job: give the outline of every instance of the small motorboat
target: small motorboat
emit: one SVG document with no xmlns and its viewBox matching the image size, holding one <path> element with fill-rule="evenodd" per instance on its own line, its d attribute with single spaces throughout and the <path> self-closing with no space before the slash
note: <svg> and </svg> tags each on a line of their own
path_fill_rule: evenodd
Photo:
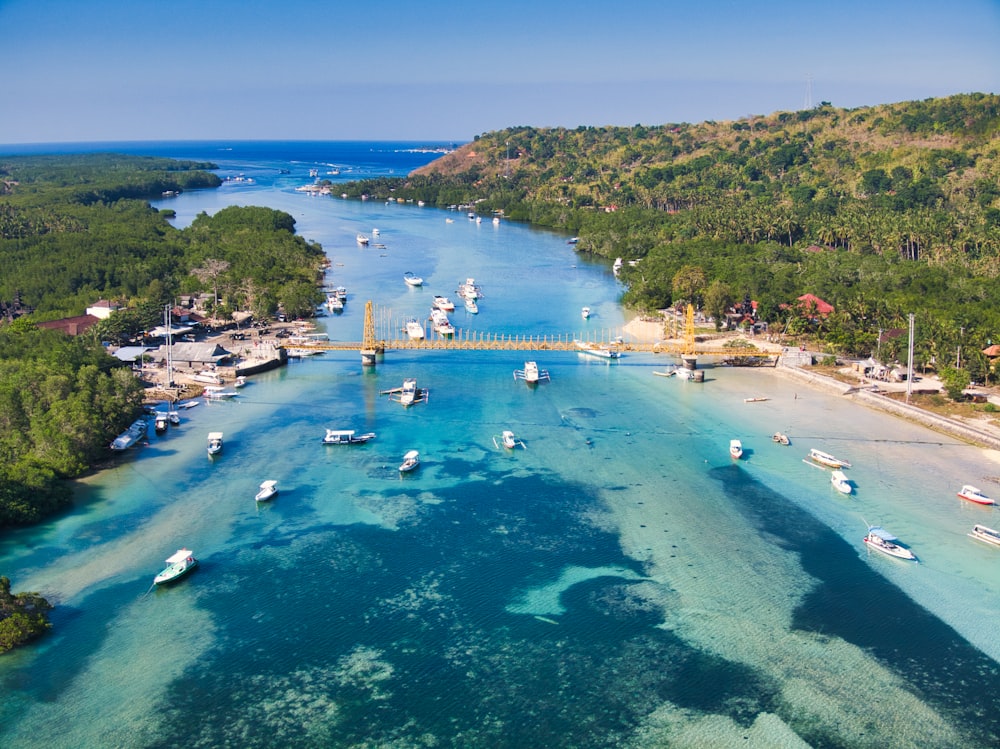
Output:
<svg viewBox="0 0 1000 749">
<path fill-rule="evenodd" d="M 210 432 L 208 435 L 207 451 L 209 456 L 213 456 L 221 453 L 223 446 L 223 432 Z"/>
<path fill-rule="evenodd" d="M 896 543 L 898 539 L 884 529 L 878 526 L 869 526 L 867 534 L 863 540 L 870 549 L 874 549 L 890 556 L 901 559 L 916 561 L 916 556 L 908 549 Z"/>
<path fill-rule="evenodd" d="M 422 324 L 414 318 L 410 318 L 406 321 L 405 328 L 408 337 L 412 340 L 422 340 L 425 336 L 424 328 Z"/>
<path fill-rule="evenodd" d="M 790 441 L 789 437 L 785 433 L 777 432 L 772 436 L 772 440 L 776 443 L 786 446 L 790 445 Z"/>
<path fill-rule="evenodd" d="M 228 390 L 223 386 L 205 386 L 202 396 L 208 401 L 217 400 L 225 400 L 237 396 L 236 390 Z"/>
<path fill-rule="evenodd" d="M 366 246 L 370 243 L 370 238 L 363 234 L 359 233 L 356 238 L 357 243 L 361 246 Z"/>
<path fill-rule="evenodd" d="M 479 310 L 478 305 L 475 299 L 470 297 L 465 299 L 464 302 L 465 309 L 472 314 L 478 314 Z"/>
<path fill-rule="evenodd" d="M 833 471 L 831 475 L 831 482 L 834 488 L 841 493 L 849 496 L 853 490 L 853 486 L 850 480 L 844 472 L 838 469 Z"/>
<path fill-rule="evenodd" d="M 255 496 L 255 502 L 264 502 L 272 499 L 278 494 L 277 481 L 273 480 L 266 480 L 259 485 L 259 490 Z"/>
<path fill-rule="evenodd" d="M 235 378 L 233 385 L 234 388 L 240 388 L 244 387 L 247 383 L 246 376 L 240 375 Z"/>
<path fill-rule="evenodd" d="M 209 370 L 203 370 L 194 375 L 191 379 L 197 382 L 212 385 L 222 385 L 223 381 L 221 377 L 217 372 Z"/>
<path fill-rule="evenodd" d="M 375 433 L 358 434 L 353 430 L 340 430 L 326 429 L 326 433 L 322 441 L 325 444 L 334 444 L 338 445 L 345 444 L 361 444 L 369 441 L 376 437 Z"/>
<path fill-rule="evenodd" d="M 406 272 L 404 275 L 404 280 L 406 284 L 412 287 L 419 287 L 423 285 L 423 280 L 421 277 L 417 276 L 410 272 Z"/>
<path fill-rule="evenodd" d="M 744 398 L 744 403 L 751 403 L 767 401 L 770 399 L 768 397 L 760 396 L 755 396 L 753 397 Z"/>
<path fill-rule="evenodd" d="M 738 460 L 742 457 L 743 453 L 743 449 L 741 441 L 738 439 L 731 439 L 729 447 L 729 452 L 731 457 Z"/>
<path fill-rule="evenodd" d="M 154 426 L 155 432 L 159 434 L 166 432 L 168 425 L 168 417 L 166 412 L 159 412 L 155 415 Z"/>
<path fill-rule="evenodd" d="M 581 315 L 583 319 L 588 319 L 591 314 L 591 308 L 587 306 L 583 306 L 581 311 Z"/>
<path fill-rule="evenodd" d="M 837 458 L 825 452 L 815 449 L 810 449 L 809 458 L 815 462 L 828 467 L 838 469 L 852 467 L 848 461 Z"/>
<path fill-rule="evenodd" d="M 409 450 L 404 456 L 403 461 L 398 468 L 399 472 L 404 473 L 412 471 L 418 467 L 420 463 L 419 456 L 419 452 L 416 450 Z"/>
<path fill-rule="evenodd" d="M 180 423 L 180 415 L 179 411 L 175 410 L 171 410 L 167 412 L 167 417 L 170 424 L 177 427 Z"/>
<path fill-rule="evenodd" d="M 994 500 L 984 495 L 981 490 L 974 486 L 970 485 L 963 485 L 961 489 L 957 492 L 957 496 L 963 499 L 982 505 L 993 505 L 997 503 Z"/>
<path fill-rule="evenodd" d="M 1000 546 L 1000 531 L 990 528 L 980 524 L 975 524 L 972 530 L 968 535 L 973 538 L 977 539 L 996 546 Z"/>
<path fill-rule="evenodd" d="M 455 304 L 450 299 L 444 296 L 436 295 L 433 301 L 433 308 L 447 312 L 455 310 Z"/>
<path fill-rule="evenodd" d="M 504 430 L 498 440 L 498 437 L 494 435 L 493 440 L 496 447 L 502 447 L 506 449 L 512 450 L 519 446 L 526 449 L 524 442 L 516 438 L 512 430 Z"/>
<path fill-rule="evenodd" d="M 621 354 L 617 347 L 580 340 L 574 340 L 574 344 L 581 353 L 601 358 L 614 360 L 620 358 Z"/>
<path fill-rule="evenodd" d="M 190 549 L 182 548 L 165 560 L 168 566 L 154 577 L 154 584 L 159 585 L 176 581 L 190 572 L 198 565 L 198 560 L 193 557 L 193 553 Z"/>
</svg>

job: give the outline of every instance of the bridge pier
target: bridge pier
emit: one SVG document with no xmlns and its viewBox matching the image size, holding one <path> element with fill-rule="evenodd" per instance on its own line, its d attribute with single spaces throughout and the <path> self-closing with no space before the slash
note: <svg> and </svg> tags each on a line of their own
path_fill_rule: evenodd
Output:
<svg viewBox="0 0 1000 749">
<path fill-rule="evenodd" d="M 693 354 L 682 354 L 681 357 L 682 363 L 685 368 L 693 371 L 697 369 L 697 355 Z"/>
<path fill-rule="evenodd" d="M 376 358 L 377 354 L 375 350 L 371 349 L 368 350 L 362 349 L 361 354 L 362 366 L 375 368 L 376 364 Z"/>
</svg>

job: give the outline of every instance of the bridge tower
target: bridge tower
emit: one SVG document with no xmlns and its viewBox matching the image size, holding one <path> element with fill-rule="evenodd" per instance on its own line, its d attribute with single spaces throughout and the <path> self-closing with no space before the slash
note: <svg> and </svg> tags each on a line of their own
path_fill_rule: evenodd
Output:
<svg viewBox="0 0 1000 749">
<path fill-rule="evenodd" d="M 685 333 L 682 353 L 681 358 L 685 368 L 693 370 L 697 368 L 696 344 L 694 320 L 694 307 L 690 302 L 687 306 L 686 315 Z"/>
<path fill-rule="evenodd" d="M 376 355 L 380 352 L 378 343 L 376 339 L 375 330 L 373 308 L 373 301 L 367 300 L 365 308 L 365 312 L 362 347 L 361 346 L 362 365 L 374 367 L 376 363 Z"/>
</svg>

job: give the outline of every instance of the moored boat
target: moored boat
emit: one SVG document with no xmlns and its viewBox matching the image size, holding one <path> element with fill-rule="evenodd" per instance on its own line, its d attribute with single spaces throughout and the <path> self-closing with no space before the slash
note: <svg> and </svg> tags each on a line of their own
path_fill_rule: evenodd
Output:
<svg viewBox="0 0 1000 749">
<path fill-rule="evenodd" d="M 513 375 L 515 380 L 522 379 L 529 385 L 534 385 L 541 381 L 550 379 L 549 371 L 540 369 L 535 361 L 525 361 L 523 370 L 514 370 Z"/>
<path fill-rule="evenodd" d="M 971 485 L 963 485 L 957 493 L 957 497 L 982 505 L 993 505 L 997 503 L 994 500 L 984 495 L 982 491 L 976 487 Z"/>
<path fill-rule="evenodd" d="M 581 315 L 583 319 L 587 319 L 590 317 L 591 311 L 590 307 L 584 306 L 581 310 Z"/>
<path fill-rule="evenodd" d="M 995 546 L 1000 546 L 1000 531 L 990 528 L 980 524 L 975 524 L 972 530 L 968 535 L 973 538 L 980 540 Z"/>
<path fill-rule="evenodd" d="M 478 314 L 479 310 L 478 305 L 475 299 L 467 297 L 464 301 L 465 308 L 469 313 L 474 314 Z"/>
<path fill-rule="evenodd" d="M 203 397 L 207 400 L 224 400 L 234 397 L 238 395 L 235 390 L 228 390 L 221 386 L 205 386 L 203 393 Z"/>
<path fill-rule="evenodd" d="M 223 446 L 223 432 L 210 432 L 208 435 L 207 451 L 209 456 L 213 456 L 221 453 Z"/>
<path fill-rule="evenodd" d="M 729 452 L 731 457 L 738 460 L 743 456 L 743 447 L 741 441 L 738 439 L 731 439 L 729 446 Z"/>
<path fill-rule="evenodd" d="M 892 557 L 907 560 L 916 560 L 916 556 L 908 549 L 896 543 L 899 539 L 880 526 L 869 526 L 867 535 L 862 539 L 870 549 L 874 549 Z"/>
<path fill-rule="evenodd" d="M 367 442 L 376 437 L 375 433 L 358 434 L 353 430 L 340 430 L 326 429 L 326 433 L 322 441 L 325 444 L 358 444 Z"/>
<path fill-rule="evenodd" d="M 620 351 L 615 347 L 607 345 L 593 343 L 588 341 L 578 340 L 574 340 L 575 345 L 581 353 L 601 358 L 610 359 L 618 359 L 621 355 Z"/>
<path fill-rule="evenodd" d="M 367 246 L 371 240 L 366 235 L 359 233 L 356 238 L 357 243 L 362 246 Z"/>
<path fill-rule="evenodd" d="M 418 287 L 423 285 L 423 281 L 422 277 L 417 276 L 410 272 L 406 272 L 404 275 L 404 280 L 406 284 L 412 287 Z"/>
<path fill-rule="evenodd" d="M 165 560 L 168 566 L 154 577 L 154 584 L 158 585 L 172 582 L 177 580 L 189 573 L 198 565 L 198 560 L 194 558 L 193 553 L 190 549 L 182 548 L 169 557 Z"/>
<path fill-rule="evenodd" d="M 772 440 L 776 443 L 786 446 L 790 445 L 790 438 L 785 434 L 781 432 L 777 432 L 772 435 Z"/>
<path fill-rule="evenodd" d="M 809 451 L 809 458 L 815 462 L 828 467 L 835 468 L 850 468 L 852 464 L 845 460 L 839 459 L 823 451 L 814 448 Z"/>
<path fill-rule="evenodd" d="M 838 469 L 833 471 L 831 475 L 831 482 L 833 486 L 837 491 L 846 495 L 852 494 L 853 486 L 850 480 L 844 472 Z"/>
<path fill-rule="evenodd" d="M 380 391 L 380 394 L 388 395 L 390 399 L 406 407 L 427 401 L 429 396 L 429 391 L 424 388 L 418 388 L 416 378 L 405 378 L 401 387 Z"/>
<path fill-rule="evenodd" d="M 422 340 L 425 336 L 424 328 L 422 324 L 414 318 L 409 318 L 405 324 L 405 329 L 408 336 L 411 340 Z"/>
<path fill-rule="evenodd" d="M 116 437 L 109 446 L 113 451 L 124 451 L 136 444 L 146 434 L 148 427 L 147 422 L 143 419 L 137 419 L 131 424 L 127 430 Z"/>
<path fill-rule="evenodd" d="M 399 472 L 404 473 L 412 471 L 418 467 L 420 462 L 419 457 L 419 452 L 416 450 L 409 450 L 404 456 L 403 461 L 398 468 Z"/>
<path fill-rule="evenodd" d="M 197 382 L 212 385 L 222 385 L 223 381 L 221 377 L 217 372 L 209 370 L 203 370 L 194 375 L 192 379 Z"/>
<path fill-rule="evenodd" d="M 433 307 L 445 312 L 454 311 L 455 305 L 450 299 L 444 296 L 436 295 L 433 301 Z"/>
<path fill-rule="evenodd" d="M 272 499 L 279 493 L 276 480 L 266 480 L 259 485 L 259 490 L 255 496 L 255 502 L 264 502 Z"/>
<path fill-rule="evenodd" d="M 492 437 L 496 447 L 501 447 L 512 450 L 519 446 L 526 449 L 524 442 L 516 438 L 512 430 L 504 430 L 499 438 L 496 436 Z"/>
<path fill-rule="evenodd" d="M 161 434 L 167 431 L 168 425 L 168 417 L 166 412 L 157 412 L 154 418 L 154 428 L 156 433 Z"/>
</svg>

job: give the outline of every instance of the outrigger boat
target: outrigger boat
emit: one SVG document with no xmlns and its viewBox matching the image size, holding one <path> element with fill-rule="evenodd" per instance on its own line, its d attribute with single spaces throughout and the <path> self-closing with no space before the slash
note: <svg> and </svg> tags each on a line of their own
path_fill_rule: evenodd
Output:
<svg viewBox="0 0 1000 749">
<path fill-rule="evenodd" d="M 418 467 L 420 462 L 419 457 L 419 452 L 416 450 L 409 450 L 404 456 L 403 461 L 398 468 L 399 472 L 404 473 L 412 471 Z"/>
<path fill-rule="evenodd" d="M 810 449 L 809 458 L 819 464 L 832 468 L 838 469 L 852 467 L 848 461 L 837 458 L 827 453 L 817 449 Z"/>
<path fill-rule="evenodd" d="M 419 388 L 415 378 L 408 378 L 404 380 L 402 387 L 381 391 L 380 394 L 388 395 L 390 399 L 406 407 L 427 401 L 429 396 L 429 391 L 423 388 Z"/>
<path fill-rule="evenodd" d="M 972 530 L 968 535 L 975 539 L 981 540 L 992 545 L 1000 546 L 1000 531 L 998 531 L 980 524 L 975 524 Z"/>
<path fill-rule="evenodd" d="M 376 437 L 375 433 L 356 434 L 355 430 L 340 430 L 326 429 L 326 433 L 322 441 L 325 444 L 357 444 L 367 442 Z"/>
<path fill-rule="evenodd" d="M 273 499 L 279 492 L 277 485 L 277 481 L 273 480 L 266 480 L 260 484 L 259 490 L 255 496 L 255 502 L 263 502 Z"/>
<path fill-rule="evenodd" d="M 894 542 L 899 540 L 886 530 L 878 526 L 869 526 L 867 534 L 863 540 L 869 547 L 888 555 L 900 559 L 916 561 L 916 556 L 908 549 Z"/>
<path fill-rule="evenodd" d="M 524 442 L 516 438 L 513 432 L 509 430 L 504 430 L 500 436 L 498 441 L 498 436 L 493 436 L 493 442 L 497 448 L 514 449 L 518 446 L 526 449 L 526 446 Z"/>
<path fill-rule="evenodd" d="M 190 549 L 182 548 L 165 560 L 168 566 L 155 576 L 154 580 L 154 584 L 158 585 L 172 582 L 177 580 L 189 573 L 198 565 L 198 561 L 193 557 L 193 553 Z"/>
<path fill-rule="evenodd" d="M 523 379 L 529 385 L 534 385 L 541 381 L 548 381 L 550 377 L 548 370 L 540 370 L 535 361 L 526 361 L 524 364 L 524 369 L 518 370 L 514 370 L 513 375 L 515 380 Z"/>
</svg>

